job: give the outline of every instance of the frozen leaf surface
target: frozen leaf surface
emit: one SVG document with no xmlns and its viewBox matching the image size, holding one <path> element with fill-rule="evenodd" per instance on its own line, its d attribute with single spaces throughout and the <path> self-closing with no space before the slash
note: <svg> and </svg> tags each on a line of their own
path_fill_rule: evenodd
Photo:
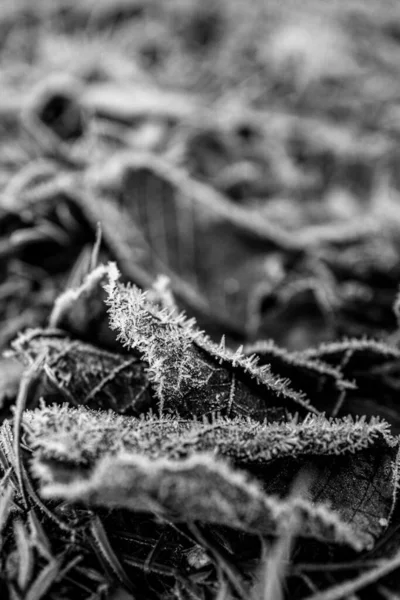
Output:
<svg viewBox="0 0 400 600">
<path fill-rule="evenodd" d="M 102 198 L 100 209 L 104 211 L 105 228 L 111 221 L 122 233 L 115 245 L 116 255 L 122 270 L 138 283 L 146 277 L 154 278 L 158 273 L 170 276 L 174 291 L 185 307 L 190 308 L 197 315 L 203 310 L 226 326 L 226 331 L 232 328 L 246 335 L 256 326 L 254 311 L 258 309 L 263 297 L 268 296 L 284 276 L 287 262 L 292 262 L 302 251 L 302 246 L 296 243 L 293 238 L 250 211 L 234 205 L 210 187 L 189 178 L 183 171 L 175 169 L 154 157 L 122 154 L 101 172 L 94 170 L 89 177 L 91 194 Z"/>
<path fill-rule="evenodd" d="M 383 448 L 395 446 L 395 440 L 390 436 L 387 423 L 373 420 L 369 423 L 364 419 L 355 420 L 351 418 L 329 420 L 320 416 L 309 416 L 303 421 L 293 421 L 281 423 L 260 423 L 244 418 L 227 419 L 221 417 L 209 422 L 169 418 L 159 419 L 153 416 L 142 418 L 115 415 L 109 412 L 88 410 L 82 407 L 72 408 L 67 405 L 62 407 L 54 405 L 25 413 L 24 419 L 31 444 L 40 451 L 40 455 L 49 459 L 53 457 L 71 463 L 90 465 L 101 456 L 122 451 L 142 454 L 154 459 L 164 457 L 175 459 L 187 457 L 199 452 L 210 452 L 230 458 L 233 462 L 248 465 L 266 464 L 285 457 L 324 456 L 337 456 L 379 446 Z"/>
<path fill-rule="evenodd" d="M 380 416 L 390 423 L 394 433 L 400 432 L 400 405 L 397 398 L 400 387 L 400 350 L 396 345 L 377 340 L 364 338 L 366 339 L 349 339 L 322 345 L 320 347 L 308 349 L 302 353 L 295 353 L 295 359 L 322 361 L 341 371 L 344 377 L 354 383 L 353 389 L 348 388 L 340 403 L 338 414 L 342 415 L 347 414 L 359 415 Z M 335 404 L 332 396 L 321 394 L 319 400 L 314 403 L 320 410 L 331 411 Z"/>
<path fill-rule="evenodd" d="M 99 266 L 90 273 L 79 287 L 68 289 L 56 299 L 49 321 L 49 327 L 64 330 L 74 337 L 85 340 L 100 346 L 115 350 L 121 349 L 115 338 L 115 334 L 111 331 L 108 325 L 107 308 L 105 304 L 106 294 L 103 286 L 108 280 L 108 272 L 105 266 Z"/>
<path fill-rule="evenodd" d="M 38 356 L 43 355 L 46 359 L 45 367 L 42 368 L 42 384 L 39 395 L 43 396 L 47 401 L 63 399 L 73 404 L 82 404 L 90 407 L 110 409 L 123 413 L 128 411 L 135 414 L 149 409 L 152 403 L 152 395 L 146 378 L 144 364 L 136 354 L 125 355 L 110 352 L 70 338 L 58 330 L 32 330 L 20 335 L 13 343 L 14 351 L 25 364 L 31 364 Z"/>
<path fill-rule="evenodd" d="M 35 464 L 44 465 L 66 482 L 92 477 L 105 459 L 118 458 L 122 452 L 124 457 L 145 457 L 151 461 L 174 460 L 176 465 L 205 453 L 212 453 L 214 457 L 227 458 L 236 466 L 245 468 L 256 476 L 266 493 L 281 498 L 290 493 L 291 487 L 302 472 L 309 472 L 311 477 L 307 497 L 311 501 L 327 504 L 364 539 L 366 545 L 372 546 L 387 528 L 396 504 L 398 478 L 398 442 L 388 432 L 388 426 L 378 421 L 329 420 L 322 417 L 310 416 L 302 422 L 261 424 L 245 419 L 218 419 L 210 423 L 188 420 L 120 417 L 107 413 L 93 413 L 82 408 L 73 410 L 66 406 L 46 408 L 25 414 L 25 421 L 29 442 L 35 450 Z"/>
<path fill-rule="evenodd" d="M 118 339 L 129 349 L 137 351 L 148 365 L 147 376 L 159 401 L 160 412 L 174 412 L 184 416 L 200 416 L 217 411 L 228 416 L 244 415 L 259 419 L 268 416 L 284 417 L 288 410 L 305 412 L 314 410 L 302 394 L 291 389 L 289 382 L 273 374 L 268 365 L 262 367 L 258 366 L 256 357 L 245 356 L 239 348 L 236 354 L 226 349 L 223 340 L 219 346 L 215 344 L 202 332 L 196 328 L 195 322 L 168 308 L 161 309 L 157 304 L 149 302 L 146 294 L 133 286 L 124 286 L 118 283 L 119 273 L 112 263 L 109 268 L 109 282 L 106 287 L 110 316 L 110 327 L 118 332 Z"/>
<path fill-rule="evenodd" d="M 304 392 L 314 406 L 321 406 L 321 400 L 324 406 L 335 403 L 343 392 L 353 389 L 355 385 L 352 380 L 346 379 L 341 369 L 340 362 L 331 364 L 316 356 L 309 357 L 307 353 L 291 352 L 276 345 L 272 340 L 256 342 L 255 344 L 244 347 L 245 355 L 257 355 L 260 365 L 269 364 L 273 372 L 279 373 L 291 381 L 291 387 Z"/>
<path fill-rule="evenodd" d="M 198 521 L 224 525 L 263 535 L 274 535 L 285 529 L 286 518 L 294 513 L 299 520 L 302 535 L 332 542 L 343 543 L 358 549 L 362 547 L 366 540 L 359 536 L 333 513 L 323 506 L 319 506 L 302 499 L 283 501 L 266 496 L 258 485 L 250 480 L 242 473 L 235 471 L 208 455 L 198 455 L 183 461 L 170 461 L 166 459 L 153 460 L 137 455 L 121 455 L 102 459 L 88 477 L 66 473 L 64 469 L 58 471 L 56 465 L 50 466 L 40 462 L 35 465 L 35 471 L 44 483 L 41 494 L 48 498 L 59 498 L 115 508 L 126 508 L 140 512 L 153 512 L 159 516 L 179 521 Z"/>
</svg>

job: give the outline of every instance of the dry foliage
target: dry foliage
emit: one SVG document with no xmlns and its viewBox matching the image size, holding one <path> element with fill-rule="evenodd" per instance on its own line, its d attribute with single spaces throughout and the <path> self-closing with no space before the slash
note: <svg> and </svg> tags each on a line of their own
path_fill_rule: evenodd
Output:
<svg viewBox="0 0 400 600">
<path fill-rule="evenodd" d="M 388 0 L 340 3 L 224 0 L 147 0 L 43 0 L 39 3 L 4 1 L 0 13 L 0 135 L 0 496 L 0 596 L 13 599 L 145 600 L 283 600 L 396 599 L 400 585 L 400 510 L 399 506 L 400 274 L 399 146 L 400 10 Z"/>
</svg>

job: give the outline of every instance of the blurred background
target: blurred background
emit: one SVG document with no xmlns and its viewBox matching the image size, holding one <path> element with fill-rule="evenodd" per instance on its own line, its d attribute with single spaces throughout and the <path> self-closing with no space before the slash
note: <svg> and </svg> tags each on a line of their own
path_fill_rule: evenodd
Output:
<svg viewBox="0 0 400 600">
<path fill-rule="evenodd" d="M 68 286 L 78 285 L 88 271 L 96 235 L 100 246 L 99 260 L 116 260 L 125 278 L 146 289 L 161 275 L 166 275 L 177 303 L 217 340 L 225 332 L 229 344 L 271 338 L 293 350 L 345 336 L 396 336 L 397 319 L 393 309 L 400 273 L 399 137 L 400 133 L 400 9 L 398 2 L 347 1 L 203 0 L 56 0 L 0 1 L 0 346 L 4 348 L 19 330 L 46 323 L 55 297 Z"/>
</svg>

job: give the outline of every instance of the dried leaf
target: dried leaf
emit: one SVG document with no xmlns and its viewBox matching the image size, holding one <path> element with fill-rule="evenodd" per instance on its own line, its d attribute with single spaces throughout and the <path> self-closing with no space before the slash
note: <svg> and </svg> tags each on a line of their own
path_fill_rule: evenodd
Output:
<svg viewBox="0 0 400 600">
<path fill-rule="evenodd" d="M 53 405 L 25 413 L 24 420 L 29 444 L 45 459 L 63 461 L 71 465 L 90 467 L 102 456 L 122 451 L 141 454 L 153 459 L 163 458 L 178 459 L 191 456 L 197 452 L 213 452 L 243 466 L 261 465 L 287 457 L 302 459 L 305 455 L 320 456 L 336 456 L 348 453 L 355 453 L 368 448 L 383 448 L 397 445 L 390 435 L 387 424 L 374 419 L 368 424 L 365 419 L 355 420 L 351 418 L 329 420 L 321 416 L 310 415 L 300 422 L 295 420 L 282 423 L 258 423 L 248 419 L 238 418 L 232 419 L 218 418 L 208 422 L 168 418 L 160 419 L 150 416 L 143 418 L 120 416 L 107 412 Z"/>
<path fill-rule="evenodd" d="M 367 424 L 364 419 L 327 420 L 322 417 L 309 416 L 304 422 L 262 424 L 242 419 L 218 419 L 211 423 L 167 419 L 119 417 L 104 413 L 93 413 L 83 409 L 61 408 L 54 406 L 25 414 L 29 442 L 36 450 L 36 459 L 57 471 L 59 480 L 67 485 L 71 480 L 90 477 L 90 471 L 100 463 L 122 451 L 127 456 L 144 456 L 150 460 L 194 458 L 200 453 L 211 452 L 216 456 L 227 457 L 237 465 L 246 468 L 256 474 L 266 491 L 279 496 L 289 493 L 291 484 L 302 469 L 311 469 L 313 477 L 308 496 L 311 500 L 327 502 L 347 522 L 351 522 L 357 531 L 371 546 L 387 527 L 396 505 L 398 478 L 398 443 L 388 433 L 387 425 L 377 421 Z"/>
<path fill-rule="evenodd" d="M 348 388 L 345 395 L 337 408 L 336 414 L 342 415 L 346 414 L 380 416 L 391 424 L 394 433 L 400 433 L 400 409 L 397 399 L 397 395 L 400 388 L 400 349 L 381 340 L 365 339 L 347 339 L 322 345 L 314 349 L 308 349 L 300 354 L 296 353 L 294 357 L 304 360 L 321 361 L 339 370 L 347 380 L 353 381 L 356 386 L 352 389 Z M 315 401 L 316 407 L 321 410 L 331 411 L 335 405 L 333 396 L 321 394 L 319 401 Z"/>
<path fill-rule="evenodd" d="M 296 243 L 293 237 L 261 220 L 259 215 L 233 205 L 212 189 L 187 177 L 184 172 L 176 171 L 160 160 L 144 156 L 135 157 L 128 154 L 116 157 L 101 173 L 95 168 L 88 176 L 88 190 L 85 194 L 87 209 L 94 211 L 95 201 L 106 239 L 117 229 L 120 233 L 117 241 L 114 236 L 112 248 L 124 274 L 141 286 L 149 285 L 157 274 L 170 276 L 173 290 L 180 304 L 191 311 L 203 325 L 205 314 L 211 322 L 216 320 L 227 333 L 231 330 L 242 335 L 252 333 L 257 324 L 253 310 L 260 310 L 254 305 L 271 293 L 284 276 L 287 263 L 293 263 L 302 252 L 304 246 Z"/>
<path fill-rule="evenodd" d="M 107 308 L 105 304 L 106 294 L 103 286 L 108 280 L 108 272 L 105 266 L 99 266 L 87 276 L 81 286 L 77 288 L 68 289 L 56 299 L 49 321 L 49 327 L 65 330 L 72 336 L 109 349 L 120 351 L 121 347 L 108 325 Z"/>
<path fill-rule="evenodd" d="M 324 507 L 299 499 L 280 501 L 272 497 L 265 496 L 257 484 L 250 482 L 241 472 L 234 472 L 224 464 L 216 461 L 208 455 L 197 455 L 187 460 L 178 462 L 161 459 L 154 461 L 142 456 L 122 455 L 102 458 L 86 479 L 80 472 L 75 478 L 72 474 L 66 483 L 64 470 L 58 473 L 57 466 L 39 462 L 35 466 L 35 473 L 43 482 L 42 495 L 47 498 L 62 498 L 69 501 L 86 502 L 93 505 L 126 508 L 140 512 L 153 512 L 159 516 L 178 521 L 202 521 L 207 523 L 222 524 L 254 533 L 274 536 L 284 529 L 288 516 L 294 512 L 298 515 L 301 535 L 338 543 L 345 543 L 359 550 L 366 543 L 366 539 L 356 534 L 335 515 Z"/>
<path fill-rule="evenodd" d="M 355 385 L 352 380 L 346 379 L 341 369 L 340 362 L 331 364 L 325 362 L 318 356 L 311 358 L 306 353 L 296 352 L 290 352 L 276 345 L 272 339 L 245 346 L 244 351 L 245 355 L 257 355 L 260 365 L 269 364 L 273 371 L 290 380 L 292 388 L 305 393 L 314 406 L 320 406 L 322 397 L 324 407 L 335 403 L 343 392 L 353 389 Z"/>
<path fill-rule="evenodd" d="M 111 329 L 118 330 L 118 338 L 128 349 L 137 351 L 148 365 L 147 376 L 159 401 L 159 413 L 174 412 L 184 416 L 200 416 L 217 411 L 229 416 L 244 415 L 259 419 L 274 415 L 281 417 L 289 410 L 314 411 L 302 394 L 291 390 L 288 382 L 271 373 L 269 366 L 258 367 L 256 357 L 245 357 L 240 349 L 235 353 L 226 349 L 223 340 L 218 347 L 202 332 L 195 327 L 195 322 L 186 319 L 183 315 L 148 302 L 147 295 L 135 287 L 125 287 L 118 283 L 119 273 L 112 263 L 109 267 L 109 282 L 106 287 Z"/>
<path fill-rule="evenodd" d="M 216 456 L 227 457 L 235 464 L 255 474 L 269 494 L 280 496 L 289 493 L 292 484 L 303 469 L 310 470 L 313 476 L 308 495 L 309 500 L 327 503 L 366 540 L 371 547 L 386 529 L 396 507 L 398 479 L 398 441 L 389 435 L 387 424 L 376 421 L 331 420 L 311 415 L 302 422 L 261 424 L 245 419 L 218 419 L 211 423 L 149 418 L 140 420 L 101 413 L 95 414 L 82 409 L 72 410 L 66 406 L 62 409 L 55 407 L 28 413 L 25 418 L 31 444 L 36 450 L 36 459 L 57 471 L 59 480 L 67 485 L 70 480 L 90 477 L 91 468 L 122 451 L 128 456 L 145 457 L 152 460 L 194 458 L 200 453 L 211 452 Z"/>
<path fill-rule="evenodd" d="M 400 353 L 399 349 L 383 341 L 365 338 L 352 339 L 346 339 L 323 344 L 317 348 L 311 348 L 304 351 L 300 354 L 305 358 L 322 360 L 333 365 L 338 365 L 343 369 L 350 369 L 354 366 L 359 365 L 370 367 L 374 365 L 377 361 L 381 363 L 388 359 L 400 358 Z"/>
<path fill-rule="evenodd" d="M 14 352 L 28 364 L 43 353 L 47 361 L 42 370 L 42 386 L 36 397 L 37 401 L 41 395 L 47 400 L 67 399 L 74 404 L 82 404 L 94 407 L 110 408 L 118 412 L 129 412 L 136 414 L 149 409 L 152 403 L 152 398 L 146 378 L 144 364 L 135 354 L 127 355 L 115 354 L 69 338 L 63 332 L 56 330 L 32 330 L 19 336 L 13 343 Z"/>
</svg>

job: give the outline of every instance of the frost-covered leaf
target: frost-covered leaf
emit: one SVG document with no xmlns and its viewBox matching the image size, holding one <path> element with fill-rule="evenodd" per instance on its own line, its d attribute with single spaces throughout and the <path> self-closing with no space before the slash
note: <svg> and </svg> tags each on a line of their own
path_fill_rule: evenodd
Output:
<svg viewBox="0 0 400 600">
<path fill-rule="evenodd" d="M 400 404 L 397 397 L 400 386 L 400 351 L 398 347 L 382 341 L 365 339 L 349 339 L 322 345 L 316 348 L 310 348 L 301 353 L 296 353 L 294 356 L 303 360 L 322 361 L 335 368 L 340 370 L 344 377 L 355 384 L 354 389 L 348 388 L 336 413 L 341 415 L 345 414 L 379 416 L 385 418 L 392 426 L 394 432 L 398 433 L 400 429 Z M 331 411 L 335 406 L 334 398 L 321 394 L 319 401 L 315 401 L 315 406 L 320 410 Z"/>
<path fill-rule="evenodd" d="M 265 464 L 280 458 L 310 456 L 336 456 L 348 453 L 355 453 L 371 447 L 389 447 L 396 445 L 389 433 L 388 424 L 373 419 L 369 424 L 365 419 L 355 420 L 351 418 L 329 420 L 324 417 L 311 415 L 303 421 L 296 420 L 280 423 L 261 423 L 241 418 L 229 419 L 220 417 L 210 422 L 169 418 L 159 419 L 151 415 L 144 418 L 121 416 L 109 412 L 88 410 L 82 407 L 72 408 L 66 404 L 62 407 L 55 405 L 25 412 L 24 417 L 29 443 L 46 459 L 55 459 L 78 465 L 90 465 L 101 456 L 121 451 L 139 453 L 154 459 L 165 457 L 175 459 L 187 457 L 199 452 L 213 452 L 217 455 L 228 457 L 236 464 L 249 465 Z"/>
<path fill-rule="evenodd" d="M 383 448 L 379 441 L 376 445 L 356 453 L 333 457 L 319 456 L 290 459 L 279 462 L 279 473 L 276 472 L 272 465 L 263 469 L 262 475 L 268 483 L 266 488 L 269 493 L 278 493 L 285 485 L 285 481 L 291 481 L 301 468 L 311 469 L 313 479 L 309 492 L 309 497 L 318 502 L 328 502 L 330 507 L 337 512 L 346 522 L 350 522 L 357 531 L 361 531 L 368 536 L 370 549 L 376 541 L 386 532 L 397 505 L 398 471 L 398 447 L 384 444 Z"/>
<path fill-rule="evenodd" d="M 209 455 L 197 455 L 183 461 L 172 461 L 165 459 L 152 460 L 142 456 L 125 454 L 101 459 L 94 469 L 86 477 L 79 473 L 66 473 L 62 467 L 59 472 L 56 464 L 36 463 L 33 469 L 42 482 L 42 495 L 47 498 L 61 498 L 66 500 L 116 508 L 126 508 L 139 512 L 152 512 L 161 517 L 177 521 L 196 521 L 224 525 L 263 535 L 275 535 L 284 530 L 289 516 L 294 513 L 299 521 L 300 535 L 348 545 L 360 550 L 368 540 L 351 529 L 326 507 L 296 498 L 284 501 L 265 495 L 257 484 L 251 481 L 242 473 L 233 471 L 225 464 L 214 459 Z"/>
<path fill-rule="evenodd" d="M 318 357 L 311 358 L 301 353 L 290 352 L 276 345 L 272 339 L 255 343 L 244 348 L 244 353 L 248 355 L 257 355 L 260 365 L 269 364 L 273 371 L 290 380 L 292 388 L 304 392 L 314 406 L 320 406 L 323 398 L 323 407 L 336 402 L 342 393 L 355 387 L 351 380 L 345 379 L 339 364 L 329 364 Z"/>
<path fill-rule="evenodd" d="M 35 449 L 35 461 L 54 469 L 64 481 L 88 477 L 101 461 L 121 453 L 125 456 L 145 457 L 155 461 L 166 459 L 179 461 L 194 458 L 202 453 L 211 453 L 216 457 L 228 458 L 232 463 L 253 473 L 268 494 L 282 497 L 290 493 L 291 487 L 301 472 L 308 471 L 313 475 L 306 496 L 312 501 L 327 503 L 372 546 L 387 528 L 396 505 L 398 478 L 398 442 L 389 434 L 387 424 L 374 420 L 368 423 L 363 419 L 356 421 L 350 418 L 330 420 L 310 415 L 304 422 L 266 423 L 261 424 L 247 419 L 218 419 L 211 423 L 188 420 L 120 417 L 107 413 L 94 413 L 81 408 L 73 410 L 66 406 L 46 408 L 25 414 L 28 443 Z"/>
<path fill-rule="evenodd" d="M 46 361 L 42 369 L 42 383 L 36 399 L 43 396 L 46 401 L 67 400 L 73 404 L 81 404 L 97 408 L 112 409 L 119 413 L 129 412 L 136 414 L 149 409 L 152 403 L 152 398 L 143 363 L 136 354 L 125 355 L 109 352 L 70 338 L 58 330 L 31 330 L 19 336 L 13 343 L 14 353 L 27 364 L 31 364 L 38 356 L 44 354 Z"/>
<path fill-rule="evenodd" d="M 109 327 L 108 323 L 107 308 L 105 303 L 106 295 L 103 285 L 108 282 L 108 272 L 105 266 L 99 266 L 90 273 L 79 287 L 68 289 L 56 299 L 49 321 L 49 327 L 64 330 L 74 337 L 85 340 L 100 346 L 115 350 L 121 350 L 120 344 L 116 341 L 116 337 Z"/>
<path fill-rule="evenodd" d="M 106 304 L 107 295 L 104 286 L 109 283 L 109 269 L 104 265 L 99 265 L 86 275 L 82 283 L 77 287 L 70 287 L 56 299 L 49 320 L 49 327 L 63 330 L 73 337 L 87 341 L 95 345 L 120 352 L 123 348 L 117 340 L 116 334 L 109 326 L 108 308 Z M 149 300 L 163 308 L 173 309 L 177 308 L 170 284 L 170 280 L 165 276 L 160 276 L 154 282 L 148 293 Z"/>
<path fill-rule="evenodd" d="M 352 338 L 323 344 L 316 348 L 310 348 L 298 354 L 305 358 L 318 359 L 335 366 L 339 366 L 343 370 L 349 370 L 358 366 L 362 366 L 368 368 L 376 364 L 380 364 L 386 360 L 395 359 L 400 357 L 400 349 L 383 341 L 365 338 Z"/>
<path fill-rule="evenodd" d="M 140 286 L 160 273 L 170 277 L 173 289 L 181 306 L 194 314 L 203 326 L 205 316 L 210 322 L 217 321 L 227 334 L 231 330 L 242 336 L 256 333 L 262 300 L 283 280 L 288 263 L 292 264 L 302 252 L 302 246 L 294 238 L 260 218 L 259 214 L 234 205 L 210 187 L 191 179 L 185 173 L 152 156 L 118 155 L 105 169 L 95 169 L 89 174 L 87 198 L 94 197 L 106 237 L 110 228 L 119 231 L 118 239 L 114 240 L 114 251 L 123 273 Z"/>
<path fill-rule="evenodd" d="M 109 282 L 106 287 L 110 316 L 110 327 L 118 332 L 118 338 L 128 349 L 135 350 L 148 365 L 147 376 L 159 401 L 160 412 L 174 412 L 184 416 L 199 416 L 217 411 L 229 416 L 244 415 L 259 419 L 268 416 L 284 417 L 288 410 L 305 412 L 313 410 L 304 395 L 291 389 L 289 382 L 273 374 L 268 365 L 259 368 L 256 357 L 246 357 L 240 348 L 235 353 L 226 349 L 223 340 L 219 346 L 215 344 L 202 332 L 196 328 L 195 322 L 168 308 L 161 309 L 157 304 L 149 302 L 146 294 L 133 286 L 124 286 L 118 283 L 119 272 L 112 263 L 109 268 Z"/>
</svg>

